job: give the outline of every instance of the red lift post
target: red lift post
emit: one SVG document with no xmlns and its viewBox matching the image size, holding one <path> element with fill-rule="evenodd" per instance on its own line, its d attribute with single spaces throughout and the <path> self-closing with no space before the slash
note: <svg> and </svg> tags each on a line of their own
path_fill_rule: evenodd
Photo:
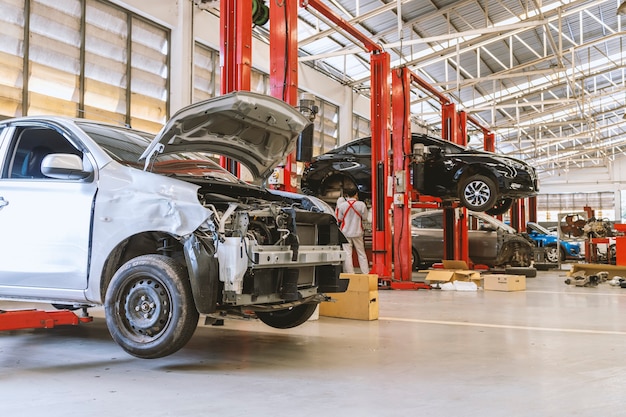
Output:
<svg viewBox="0 0 626 417">
<path fill-rule="evenodd" d="M 300 0 L 300 6 L 306 8 L 310 7 L 316 10 L 331 22 L 355 39 L 362 43 L 365 49 L 370 53 L 371 81 L 371 120 L 372 142 L 372 265 L 370 272 L 378 275 L 379 280 L 385 281 L 391 279 L 391 226 L 389 218 L 392 197 L 387 185 L 389 174 L 389 158 L 387 153 L 390 148 L 389 122 L 390 118 L 390 56 L 377 44 L 363 34 L 319 0 Z"/>
<path fill-rule="evenodd" d="M 298 9 L 297 0 L 284 0 L 280 2 L 270 2 L 270 92 L 272 96 L 280 99 L 293 106 L 298 105 L 298 54 L 297 45 L 297 13 Z M 286 191 L 295 192 L 298 188 L 293 184 L 296 182 L 297 170 L 295 154 L 293 153 L 287 156 L 284 167 L 284 183 L 280 188 Z"/>
<path fill-rule="evenodd" d="M 222 66 L 221 71 L 221 93 L 225 94 L 235 91 L 250 91 L 252 43 L 252 5 L 248 2 L 233 0 L 220 0 L 220 54 Z M 238 163 L 228 158 L 220 157 L 220 165 L 239 177 L 240 171 Z"/>
<path fill-rule="evenodd" d="M 394 257 L 394 279 L 390 284 L 391 289 L 408 289 L 431 288 L 426 284 L 412 282 L 412 266 L 411 257 L 406 255 L 412 252 L 410 214 L 411 209 L 410 194 L 410 160 L 408 155 L 412 154 L 411 143 L 410 114 L 410 74 L 406 66 L 392 70 L 392 141 L 394 184 L 394 205 L 393 210 L 394 232 L 393 237 Z"/>
<path fill-rule="evenodd" d="M 87 323 L 94 320 L 91 316 L 84 315 L 80 317 L 68 310 L 48 311 L 30 309 L 28 310 L 0 310 L 0 331 L 20 330 L 24 329 L 43 328 L 51 328 L 62 325 L 77 325 L 81 323 Z"/>
</svg>

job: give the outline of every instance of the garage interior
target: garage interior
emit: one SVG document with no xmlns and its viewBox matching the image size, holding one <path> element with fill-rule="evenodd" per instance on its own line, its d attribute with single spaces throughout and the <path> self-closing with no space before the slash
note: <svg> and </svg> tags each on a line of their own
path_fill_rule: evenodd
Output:
<svg viewBox="0 0 626 417">
<path fill-rule="evenodd" d="M 626 294 L 618 279 L 626 276 L 626 249 L 622 243 L 626 174 L 626 72 L 624 48 L 625 1 L 619 0 L 396 0 L 253 0 L 164 0 L 147 3 L 136 0 L 62 0 L 51 4 L 38 0 L 0 0 L 0 70 L 0 118 L 49 114 L 106 121 L 154 133 L 181 107 L 233 91 L 249 90 L 277 97 L 293 106 L 314 111 L 312 155 L 317 156 L 360 137 L 372 136 L 372 162 L 380 163 L 380 171 L 372 170 L 373 184 L 383 184 L 373 192 L 370 260 L 377 287 L 352 303 L 365 303 L 370 315 L 358 319 L 319 314 L 302 325 L 285 331 L 271 328 L 256 320 L 225 320 L 224 326 L 201 321 L 189 344 L 173 355 L 151 360 L 131 357 L 112 341 L 100 306 L 88 309 L 93 321 L 77 324 L 11 329 L 10 311 L 55 310 L 52 305 L 0 300 L 0 383 L 4 394 L 0 409 L 3 415 L 45 415 L 132 413 L 190 416 L 219 413 L 224 416 L 294 414 L 301 415 L 367 415 L 490 416 L 621 415 L 622 366 L 620 361 L 626 330 L 620 319 Z M 523 234 L 529 221 L 556 228 L 557 238 L 579 244 L 583 253 L 578 260 L 560 258 L 548 266 L 545 247 L 536 247 L 532 269 L 519 276 L 508 270 L 484 270 L 469 257 L 465 208 L 420 195 L 412 189 L 409 162 L 397 157 L 409 132 L 428 134 L 477 149 L 517 158 L 534 167 L 540 179 L 539 194 L 518 200 L 499 218 Z M 477 288 L 466 292 L 427 275 L 448 270 L 440 263 L 411 267 L 411 235 L 395 233 L 381 219 L 394 218 L 394 230 L 405 230 L 412 211 L 444 208 L 444 259 L 466 262 L 459 274 L 472 272 Z M 275 189 L 298 192 L 304 164 L 289 157 L 267 184 Z M 511 291 L 485 290 L 485 280 L 491 273 L 523 279 L 523 287 Z M 219 161 L 246 181 L 248 172 L 230 160 Z M 589 226 L 609 226 L 610 233 L 589 232 Z"/>
</svg>

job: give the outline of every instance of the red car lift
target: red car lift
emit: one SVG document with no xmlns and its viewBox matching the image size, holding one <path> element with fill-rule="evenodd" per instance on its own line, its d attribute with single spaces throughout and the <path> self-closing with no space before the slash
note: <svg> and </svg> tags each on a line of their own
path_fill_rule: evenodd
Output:
<svg viewBox="0 0 626 417">
<path fill-rule="evenodd" d="M 319 0 L 300 0 L 300 6 L 304 8 L 313 8 L 327 19 L 353 38 L 362 43 L 365 50 L 370 51 L 371 81 L 371 126 L 372 148 L 372 266 L 370 273 L 378 275 L 380 281 L 385 281 L 391 279 L 391 267 L 392 263 L 391 248 L 391 225 L 389 219 L 389 214 L 392 198 L 387 185 L 389 174 L 389 160 L 388 151 L 391 147 L 390 143 L 389 126 L 391 101 L 390 96 L 390 55 L 382 50 L 381 46 L 367 37 Z"/>
<path fill-rule="evenodd" d="M 40 328 L 51 328 L 62 325 L 76 325 L 93 321 L 93 317 L 87 315 L 79 316 L 68 310 L 46 311 L 31 309 L 25 310 L 0 310 L 0 331 Z"/>
<path fill-rule="evenodd" d="M 297 22 L 297 16 L 298 6 L 296 0 L 285 0 L 281 2 L 270 2 L 270 75 L 270 91 L 272 96 L 280 99 L 293 106 L 298 105 L 298 63 Z M 296 183 L 297 169 L 295 151 L 287 156 L 284 167 L 284 184 L 278 187 L 283 191 L 296 192 L 298 188 L 292 184 Z"/>
<path fill-rule="evenodd" d="M 221 69 L 221 93 L 225 94 L 235 91 L 250 91 L 251 72 L 252 20 L 252 7 L 250 3 L 236 0 L 220 0 L 220 45 Z M 237 162 L 228 158 L 220 156 L 220 165 L 238 177 L 240 176 L 240 168 Z"/>
</svg>

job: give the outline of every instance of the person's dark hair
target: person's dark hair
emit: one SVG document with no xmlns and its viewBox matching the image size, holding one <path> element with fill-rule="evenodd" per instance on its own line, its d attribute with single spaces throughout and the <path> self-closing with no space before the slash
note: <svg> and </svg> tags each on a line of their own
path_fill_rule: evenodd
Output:
<svg viewBox="0 0 626 417">
<path fill-rule="evenodd" d="M 349 197 L 353 197 L 357 196 L 357 189 L 353 187 L 348 188 L 344 189 L 344 194 Z"/>
</svg>

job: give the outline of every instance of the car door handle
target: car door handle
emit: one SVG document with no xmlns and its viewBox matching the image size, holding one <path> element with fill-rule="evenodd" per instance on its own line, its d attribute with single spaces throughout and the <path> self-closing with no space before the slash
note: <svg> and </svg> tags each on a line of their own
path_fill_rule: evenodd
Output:
<svg viewBox="0 0 626 417">
<path fill-rule="evenodd" d="M 8 205 L 10 203 L 3 198 L 3 197 L 0 197 L 0 209 Z"/>
</svg>

